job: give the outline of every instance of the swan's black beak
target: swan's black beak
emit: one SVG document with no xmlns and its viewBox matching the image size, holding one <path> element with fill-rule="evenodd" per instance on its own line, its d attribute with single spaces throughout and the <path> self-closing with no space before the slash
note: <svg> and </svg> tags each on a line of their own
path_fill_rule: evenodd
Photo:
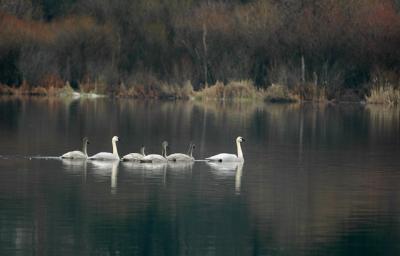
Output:
<svg viewBox="0 0 400 256">
<path fill-rule="evenodd" d="M 246 139 L 242 138 L 242 141 L 245 142 L 245 140 Z"/>
<path fill-rule="evenodd" d="M 90 144 L 89 140 L 88 142 L 87 140 L 87 144 Z"/>
</svg>

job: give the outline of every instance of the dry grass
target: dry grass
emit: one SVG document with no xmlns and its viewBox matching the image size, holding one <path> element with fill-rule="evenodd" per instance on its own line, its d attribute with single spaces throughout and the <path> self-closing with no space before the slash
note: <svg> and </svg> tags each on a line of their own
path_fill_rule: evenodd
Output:
<svg viewBox="0 0 400 256">
<path fill-rule="evenodd" d="M 222 82 L 217 82 L 213 85 L 207 88 L 205 88 L 195 93 L 195 98 L 204 100 L 215 99 L 223 99 L 221 100 L 230 99 L 249 99 L 262 98 L 264 94 L 264 91 L 257 89 L 254 85 L 252 81 L 248 80 L 244 80 L 240 81 L 234 81 L 230 82 L 225 86 Z"/>
<path fill-rule="evenodd" d="M 315 84 L 311 83 L 307 83 L 305 84 L 299 85 L 295 87 L 294 92 L 301 101 L 322 102 L 326 102 L 328 101 L 327 97 L 327 93 L 325 87 L 321 87 Z"/>
<path fill-rule="evenodd" d="M 14 94 L 13 91 L 12 87 L 10 87 L 6 85 L 0 84 L 0 95 L 12 95 Z"/>
<path fill-rule="evenodd" d="M 397 85 L 399 84 L 399 77 L 398 73 L 394 72 L 395 71 L 378 69 L 374 71 L 371 81 L 370 88 L 370 94 L 365 97 L 366 102 L 370 104 L 396 105 L 400 104 L 400 89 Z"/>
<path fill-rule="evenodd" d="M 87 94 L 92 94 L 105 95 L 109 94 L 108 88 L 107 84 L 103 81 L 102 80 L 98 80 L 92 81 L 88 79 L 84 79 L 86 80 L 80 82 L 79 85 L 79 89 L 80 93 Z"/>
<path fill-rule="evenodd" d="M 71 86 L 67 82 L 64 86 L 60 87 L 52 86 L 54 85 L 48 86 L 34 86 L 36 87 L 30 86 L 24 82 L 21 86 L 17 87 L 4 85 L 2 83 L 0 86 L 0 95 L 4 95 L 27 96 L 36 96 L 59 97 L 68 97 L 73 96 L 75 92 L 74 91 Z"/>
<path fill-rule="evenodd" d="M 396 105 L 400 103 L 400 89 L 394 87 L 390 85 L 388 86 L 382 86 L 376 87 L 371 89 L 370 94 L 370 96 L 366 96 L 366 102 L 370 104 L 379 104 L 392 105 Z"/>
<path fill-rule="evenodd" d="M 172 85 L 162 84 L 160 88 L 161 90 L 161 98 L 166 98 L 185 99 L 189 99 L 193 97 L 194 93 L 193 87 L 190 81 L 187 81 L 183 86 L 177 85 Z"/>
<path fill-rule="evenodd" d="M 92 82 L 87 80 L 79 84 L 79 92 L 83 97 L 87 96 L 96 95 L 100 96 L 105 95 L 114 96 L 124 98 L 158 99 L 188 99 L 193 98 L 194 91 L 190 81 L 188 81 L 182 85 L 173 84 L 173 85 L 157 81 L 148 83 L 137 83 L 127 86 L 123 83 L 117 86 L 109 87 L 102 81 L 96 81 Z M 24 81 L 19 87 L 0 85 L 0 95 L 15 95 L 20 96 L 24 95 L 31 96 L 66 97 L 73 96 L 77 94 L 67 81 L 62 87 L 59 83 L 44 83 L 39 86 L 30 86 Z"/>
<path fill-rule="evenodd" d="M 193 97 L 194 91 L 190 81 L 188 81 L 182 85 L 172 84 L 168 84 L 163 82 L 157 81 L 153 81 L 148 83 L 135 83 L 128 86 L 124 84 L 120 84 L 117 88 L 114 93 L 115 96 L 123 98 L 129 98 L 152 99 L 189 99 Z"/>
<path fill-rule="evenodd" d="M 265 100 L 269 102 L 283 102 L 281 103 L 290 102 L 297 102 L 299 101 L 299 97 L 290 92 L 287 86 L 282 85 L 278 84 L 273 84 L 269 87 L 268 87 L 265 93 Z"/>
<path fill-rule="evenodd" d="M 78 90 L 80 95 L 72 88 L 68 82 L 65 83 L 57 77 L 49 77 L 41 81 L 40 86 L 31 86 L 24 82 L 18 87 L 4 85 L 0 85 L 0 95 L 19 95 L 57 97 L 74 97 L 78 95 L 83 97 L 100 96 L 112 96 L 122 98 L 151 99 L 186 99 L 213 100 L 263 100 L 271 102 L 287 102 L 312 101 L 317 102 L 326 101 L 325 90 L 312 85 L 298 87 L 292 92 L 287 86 L 279 84 L 273 84 L 265 90 L 256 88 L 251 80 L 232 81 L 227 84 L 217 81 L 214 85 L 195 92 L 190 81 L 187 81 L 183 84 L 168 84 L 150 76 L 145 77 L 136 77 L 135 80 L 131 80 L 127 85 L 123 83 L 112 86 L 107 86 L 106 82 L 99 80 L 90 81 L 89 79 L 80 82 Z"/>
</svg>

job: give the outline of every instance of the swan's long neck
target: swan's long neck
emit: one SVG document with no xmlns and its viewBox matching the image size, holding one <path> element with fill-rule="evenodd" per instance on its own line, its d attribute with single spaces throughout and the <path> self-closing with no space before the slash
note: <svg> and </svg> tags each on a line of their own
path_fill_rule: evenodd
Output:
<svg viewBox="0 0 400 256">
<path fill-rule="evenodd" d="M 237 149 L 237 154 L 238 158 L 243 158 L 243 154 L 240 142 L 238 141 L 236 141 Z"/>
<path fill-rule="evenodd" d="M 113 151 L 113 155 L 114 155 L 119 158 L 119 156 L 117 148 L 116 142 L 114 139 L 112 142 Z"/>
<path fill-rule="evenodd" d="M 143 146 L 140 151 L 140 153 L 144 156 L 146 156 L 145 152 L 145 148 Z"/>
<path fill-rule="evenodd" d="M 167 147 L 163 145 L 162 154 L 162 155 L 165 159 L 167 156 Z"/>
<path fill-rule="evenodd" d="M 189 150 L 188 155 L 193 158 L 193 152 L 194 148 L 192 144 Z"/>
<path fill-rule="evenodd" d="M 87 156 L 88 156 L 87 151 L 87 143 L 86 140 L 83 144 L 82 152 Z"/>
</svg>

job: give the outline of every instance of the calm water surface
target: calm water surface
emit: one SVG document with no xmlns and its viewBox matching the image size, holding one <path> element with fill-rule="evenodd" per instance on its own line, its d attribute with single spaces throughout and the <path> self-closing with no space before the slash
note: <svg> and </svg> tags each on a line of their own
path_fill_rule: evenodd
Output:
<svg viewBox="0 0 400 256">
<path fill-rule="evenodd" d="M 400 109 L 354 105 L 326 106 L 296 105 L 268 105 L 261 103 L 242 103 L 150 102 L 106 99 L 67 101 L 40 99 L 22 99 L 0 98 L 0 255 L 400 255 Z M 192 165 L 143 165 L 64 161 L 50 157 L 81 147 L 81 137 L 90 136 L 89 154 L 111 150 L 111 138 L 114 134 L 120 136 L 119 149 L 120 155 L 138 151 L 143 143 L 149 153 L 160 153 L 162 140 L 169 140 L 171 152 L 185 152 L 190 140 L 197 144 L 195 157 L 199 159 L 221 152 L 235 152 L 234 140 L 239 134 L 246 138 L 243 148 L 246 160 L 244 165 L 211 166 L 203 162 L 197 162 Z"/>
</svg>

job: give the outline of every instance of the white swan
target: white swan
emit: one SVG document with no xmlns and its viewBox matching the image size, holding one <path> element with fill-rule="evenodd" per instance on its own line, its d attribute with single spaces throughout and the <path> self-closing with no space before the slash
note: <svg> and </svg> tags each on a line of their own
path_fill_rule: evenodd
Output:
<svg viewBox="0 0 400 256">
<path fill-rule="evenodd" d="M 166 151 L 168 144 L 168 142 L 164 141 L 162 144 L 162 155 L 154 154 L 147 155 L 140 160 L 140 162 L 145 163 L 155 163 L 166 162 L 167 160 Z"/>
<path fill-rule="evenodd" d="M 71 151 L 66 153 L 61 156 L 61 158 L 66 159 L 86 159 L 88 158 L 87 151 L 87 145 L 90 144 L 88 138 L 86 137 L 84 137 L 82 141 L 83 142 L 82 151 L 77 150 L 75 151 Z"/>
<path fill-rule="evenodd" d="M 124 161 L 139 161 L 143 159 L 146 155 L 145 154 L 145 148 L 146 147 L 142 146 L 140 152 L 141 153 L 131 153 L 124 156 L 123 156 L 121 160 Z"/>
<path fill-rule="evenodd" d="M 241 147 L 241 142 L 246 141 L 240 136 L 236 138 L 237 154 L 238 155 L 232 154 L 223 153 L 206 158 L 206 160 L 216 162 L 244 162 L 243 153 Z"/>
<path fill-rule="evenodd" d="M 187 154 L 180 153 L 176 153 L 169 155 L 166 157 L 168 161 L 179 162 L 190 162 L 195 160 L 193 156 L 193 151 L 195 147 L 195 144 L 191 143 L 190 143 L 188 152 L 187 153 Z"/>
<path fill-rule="evenodd" d="M 100 160 L 109 161 L 118 160 L 120 159 L 118 154 L 116 142 L 120 140 L 119 139 L 116 135 L 112 139 L 112 141 L 113 153 L 105 152 L 100 152 L 88 158 L 91 160 Z"/>
</svg>

